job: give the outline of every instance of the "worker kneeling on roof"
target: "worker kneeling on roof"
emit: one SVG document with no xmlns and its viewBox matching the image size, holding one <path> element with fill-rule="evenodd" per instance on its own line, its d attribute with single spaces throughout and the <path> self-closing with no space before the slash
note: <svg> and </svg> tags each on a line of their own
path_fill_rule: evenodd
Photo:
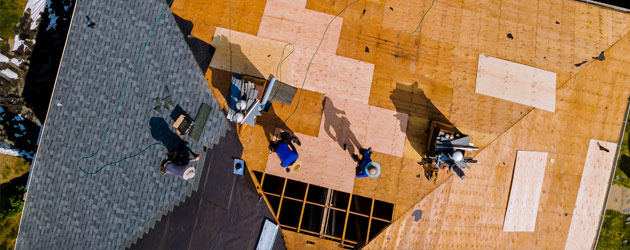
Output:
<svg viewBox="0 0 630 250">
<path fill-rule="evenodd" d="M 279 139 L 269 144 L 269 149 L 277 154 L 281 161 L 281 166 L 286 168 L 287 172 L 291 172 L 288 167 L 294 164 L 297 160 L 299 156 L 295 147 L 292 143 L 296 143 L 300 147 L 301 143 L 297 137 L 293 136 L 287 132 L 282 132 L 279 137 Z"/>
<path fill-rule="evenodd" d="M 371 156 L 372 152 L 371 148 L 365 149 L 362 148 L 358 150 L 362 157 L 361 159 L 355 155 L 352 157 L 358 162 L 356 172 L 356 177 L 359 178 L 370 177 L 375 178 L 380 176 L 381 170 L 380 165 L 376 162 L 372 161 Z"/>
<path fill-rule="evenodd" d="M 190 148 L 189 143 L 183 141 L 176 150 L 168 151 L 168 159 L 163 161 L 161 165 L 160 170 L 163 174 L 169 174 L 177 176 L 182 178 L 185 180 L 189 180 L 195 176 L 195 167 L 189 167 L 189 163 L 197 161 L 200 159 L 200 155 L 193 152 Z M 190 155 L 194 156 L 191 159 Z"/>
</svg>

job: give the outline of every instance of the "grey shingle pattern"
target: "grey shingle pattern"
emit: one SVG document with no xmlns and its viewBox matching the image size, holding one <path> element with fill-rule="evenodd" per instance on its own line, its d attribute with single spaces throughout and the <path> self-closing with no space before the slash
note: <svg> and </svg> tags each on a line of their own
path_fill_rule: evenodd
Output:
<svg viewBox="0 0 630 250">
<path fill-rule="evenodd" d="M 170 211 L 197 188 L 196 178 L 188 181 L 159 173 L 159 164 L 166 156 L 166 149 L 159 147 L 152 148 L 139 157 L 107 168 L 95 175 L 86 175 L 77 170 L 77 160 L 97 149 L 127 78 L 154 22 L 166 5 L 164 0 L 127 1 L 123 0 L 79 0 L 77 4 L 61 67 L 33 169 L 17 243 L 18 249 L 121 249 L 133 242 L 162 216 Z M 151 135 L 149 120 L 153 117 L 162 117 L 170 127 L 174 121 L 169 116 L 174 105 L 179 105 L 194 118 L 202 101 L 212 108 L 199 142 L 186 138 L 194 152 L 202 153 L 202 146 L 213 147 L 226 132 L 227 122 L 179 30 L 171 13 L 167 12 L 161 21 L 130 85 L 127 97 L 121 108 L 108 140 L 100 153 L 92 159 L 84 162 L 84 168 L 89 171 L 107 163 L 135 153 L 156 141 Z M 166 85 L 173 105 L 156 111 L 156 98 L 165 98 L 164 91 Z M 97 24 L 94 29 L 87 27 L 86 14 Z M 198 177 L 202 174 L 197 167 Z"/>
</svg>

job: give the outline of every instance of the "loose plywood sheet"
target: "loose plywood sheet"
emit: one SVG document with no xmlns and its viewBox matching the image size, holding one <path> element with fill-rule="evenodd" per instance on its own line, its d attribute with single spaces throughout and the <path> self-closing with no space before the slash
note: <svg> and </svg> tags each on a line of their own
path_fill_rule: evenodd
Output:
<svg viewBox="0 0 630 250">
<path fill-rule="evenodd" d="M 547 152 L 518 151 L 512 181 L 511 190 L 503 227 L 503 232 L 533 232 L 535 228 L 544 177 L 548 154 Z"/>
<path fill-rule="evenodd" d="M 285 43 L 243 33 L 218 27 L 217 27 L 211 43 L 217 49 L 210 64 L 210 67 L 237 73 L 259 77 L 266 78 L 271 74 L 275 75 L 284 50 L 285 58 L 290 51 L 285 48 Z M 292 57 L 288 57 L 282 64 L 281 72 L 291 72 Z"/>
<path fill-rule="evenodd" d="M 312 52 L 297 49 L 291 56 L 293 61 L 291 73 L 287 75 L 287 79 L 280 79 L 288 84 L 298 88 L 303 87 L 305 89 L 325 94 L 326 96 L 330 96 L 343 98 L 364 104 L 368 103 L 374 69 L 374 64 L 325 53 L 317 53 L 314 58 Z M 304 83 L 304 78 L 307 71 L 308 67 L 308 75 Z M 311 64 L 311 57 L 313 59 Z"/>
<path fill-rule="evenodd" d="M 300 140 L 302 145 L 296 147 L 301 165 L 299 171 L 294 171 L 287 173 L 285 168 L 281 167 L 279 158 L 275 155 L 269 156 L 265 170 L 266 173 L 298 181 L 320 186 L 334 189 L 343 192 L 352 193 L 356 172 L 356 163 L 351 157 L 349 153 L 340 149 L 336 142 L 306 135 L 294 133 Z M 278 129 L 275 134 L 277 135 L 282 131 Z"/>
<path fill-rule="evenodd" d="M 407 125 L 408 115 L 394 111 L 333 97 L 327 97 L 325 103 L 319 135 L 320 138 L 338 143 L 338 148 L 343 148 L 345 144 L 349 151 L 357 154 L 357 149 L 370 147 L 375 151 L 395 156 L 402 157 L 405 141 L 405 134 Z"/>
<path fill-rule="evenodd" d="M 618 144 L 609 142 L 591 139 L 590 141 L 578 194 L 566 244 L 565 249 L 590 249 L 592 246 L 596 237 L 600 218 L 603 208 L 610 177 L 613 167 L 614 157 Z"/>
<path fill-rule="evenodd" d="M 556 73 L 513 62 L 480 54 L 479 56 L 476 86 L 475 92 L 481 94 L 490 96 L 538 108 L 552 112 L 555 112 L 556 83 Z"/>
<path fill-rule="evenodd" d="M 258 36 L 281 41 L 293 44 L 296 48 L 312 54 L 317 48 L 320 43 L 319 52 L 331 54 L 335 54 L 337 49 L 343 21 L 343 17 L 338 17 L 333 20 L 335 16 L 316 11 L 307 9 L 299 3 L 286 3 L 289 1 L 269 0 L 267 2 L 258 32 Z"/>
</svg>

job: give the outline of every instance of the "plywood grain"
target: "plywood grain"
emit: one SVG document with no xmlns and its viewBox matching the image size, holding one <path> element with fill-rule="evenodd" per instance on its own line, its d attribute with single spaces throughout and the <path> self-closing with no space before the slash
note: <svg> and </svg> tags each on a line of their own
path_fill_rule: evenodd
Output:
<svg viewBox="0 0 630 250">
<path fill-rule="evenodd" d="M 327 97 L 325 102 L 322 121 L 319 134 L 320 138 L 336 142 L 341 149 L 345 144 L 347 148 L 356 154 L 360 148 L 371 148 L 375 151 L 400 157 L 402 156 L 405 143 L 405 133 L 407 126 L 408 115 L 406 114 L 368 105 L 346 100 L 339 98 Z"/>
<path fill-rule="evenodd" d="M 295 146 L 300 158 L 297 160 L 302 162 L 299 171 L 294 171 L 287 173 L 285 168 L 281 167 L 279 158 L 275 155 L 270 155 L 265 169 L 265 173 L 315 185 L 334 189 L 343 192 L 352 193 L 356 172 L 356 163 L 346 151 L 340 150 L 336 142 L 306 135 L 294 133 L 300 139 L 302 146 Z M 276 134 L 281 132 L 277 129 Z"/>
<path fill-rule="evenodd" d="M 614 154 L 614 145 L 601 143 L 605 141 L 618 141 L 630 88 L 629 73 L 621 73 L 623 65 L 630 66 L 627 54 L 630 48 L 630 33 L 607 51 L 607 59 L 586 65 L 581 72 L 560 86 L 557 91 L 556 113 L 535 109 L 526 115 L 476 155 L 478 162 L 468 173 L 465 181 L 453 180 L 444 205 L 446 213 L 423 224 L 414 224 L 410 216 L 415 208 L 427 207 L 425 201 L 437 198 L 437 194 L 431 193 L 404 214 L 372 242 L 367 245 L 365 249 L 397 249 L 401 248 L 430 249 L 556 249 L 566 248 L 572 223 L 576 228 L 596 228 L 597 224 L 594 220 L 575 215 L 583 206 L 589 215 L 599 214 L 604 202 L 599 202 L 596 195 L 582 195 L 594 199 L 592 204 L 576 202 L 579 190 L 584 189 L 604 195 L 608 179 L 594 185 L 581 183 L 582 175 L 593 176 L 584 164 L 600 158 L 589 156 L 588 150 L 593 147 L 591 139 L 596 138 L 602 146 Z M 517 150 L 548 152 L 548 158 L 534 232 L 503 232 L 504 212 L 509 201 L 509 191 Z M 591 248 L 581 241 L 593 235 L 595 230 L 587 229 L 574 244 L 582 244 L 579 248 Z M 596 209 L 587 208 L 595 203 L 600 203 Z M 429 234 L 425 228 L 435 229 L 435 233 Z M 612 169 L 612 163 L 607 165 Z M 576 222 L 571 222 L 575 216 Z"/>
<path fill-rule="evenodd" d="M 337 49 L 343 18 L 338 17 L 328 26 L 334 16 L 300 7 L 299 3 L 289 3 L 291 1 L 268 0 L 265 9 L 258 32 L 258 36 L 280 41 L 293 44 L 295 48 L 310 54 L 314 53 L 321 41 L 321 46 L 319 46 L 319 52 L 335 55 Z M 324 37 L 323 41 L 320 40 Z"/>
<path fill-rule="evenodd" d="M 596 237 L 602 211 L 612 170 L 617 144 L 609 142 L 591 139 L 589 144 L 577 198 L 574 209 L 565 249 L 583 249 L 592 248 Z"/>
<path fill-rule="evenodd" d="M 292 71 L 287 76 L 286 83 L 297 88 L 303 87 L 308 90 L 323 93 L 328 96 L 338 97 L 366 104 L 368 103 L 374 68 L 373 64 L 331 54 L 321 53 L 317 53 L 313 59 L 313 52 L 296 49 L 292 56 Z M 305 82 L 304 79 L 308 68 L 308 74 Z M 309 67 L 312 57 L 313 60 Z"/>
<path fill-rule="evenodd" d="M 508 204 L 503 227 L 503 232 L 533 232 L 535 228 L 545 171 L 545 167 L 547 163 L 548 152 L 518 151 L 514 171 Z"/>
<path fill-rule="evenodd" d="M 228 71 L 236 73 L 249 75 L 267 79 L 271 73 L 277 76 L 278 67 L 284 50 L 287 50 L 286 43 L 272 40 L 222 28 L 217 28 L 212 39 L 212 44 L 216 49 L 215 53 L 210 64 L 210 67 Z M 282 72 L 291 72 L 292 57 L 288 57 L 281 65 Z M 289 53 L 285 51 L 285 56 Z"/>
<path fill-rule="evenodd" d="M 556 73 L 521 64 L 516 63 L 482 54 L 479 57 L 477 77 L 475 93 L 482 94 L 546 110 L 552 112 L 556 111 L 555 110 Z"/>
</svg>

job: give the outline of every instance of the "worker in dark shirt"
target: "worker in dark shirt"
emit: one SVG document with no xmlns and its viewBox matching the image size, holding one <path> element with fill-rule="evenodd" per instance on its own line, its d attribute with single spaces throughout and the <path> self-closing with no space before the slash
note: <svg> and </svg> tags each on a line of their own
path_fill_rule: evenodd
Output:
<svg viewBox="0 0 630 250">
<path fill-rule="evenodd" d="M 360 149 L 359 151 L 363 157 L 360 160 L 357 155 L 354 159 L 358 161 L 357 167 L 356 176 L 358 178 L 370 177 L 375 178 L 379 176 L 381 171 L 380 166 L 378 163 L 372 161 L 371 156 L 372 152 L 371 148 L 366 149 Z"/>
<path fill-rule="evenodd" d="M 283 132 L 279 135 L 280 139 L 274 142 L 269 145 L 269 149 L 277 154 L 281 161 L 281 166 L 285 168 L 288 167 L 295 163 L 299 156 L 295 147 L 292 142 L 294 142 L 299 145 L 302 145 L 297 137 L 293 136 L 287 132 Z M 291 171 L 287 168 L 287 172 Z"/>
</svg>

